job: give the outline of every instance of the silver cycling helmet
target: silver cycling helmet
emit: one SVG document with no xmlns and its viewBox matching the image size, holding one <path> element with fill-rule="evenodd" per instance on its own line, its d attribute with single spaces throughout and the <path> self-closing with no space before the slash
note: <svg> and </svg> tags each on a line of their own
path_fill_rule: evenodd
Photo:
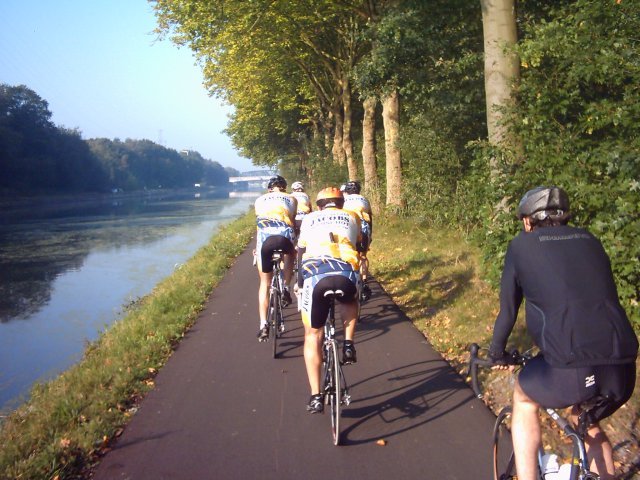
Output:
<svg viewBox="0 0 640 480">
<path fill-rule="evenodd" d="M 543 217 L 554 216 L 561 216 L 569 211 L 569 200 L 565 191 L 559 187 L 553 186 L 549 187 L 539 186 L 525 193 L 518 206 L 517 214 L 519 219 L 533 215 L 541 211 Z"/>
<path fill-rule="evenodd" d="M 298 181 L 294 182 L 293 182 L 291 186 L 292 191 L 300 191 L 300 192 L 304 191 L 304 186 L 302 182 Z"/>
</svg>

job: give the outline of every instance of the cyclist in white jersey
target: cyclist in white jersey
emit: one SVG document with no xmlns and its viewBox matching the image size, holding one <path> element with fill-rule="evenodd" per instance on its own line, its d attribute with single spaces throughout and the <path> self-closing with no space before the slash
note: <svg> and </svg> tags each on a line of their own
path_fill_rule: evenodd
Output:
<svg viewBox="0 0 640 480">
<path fill-rule="evenodd" d="M 360 194 L 361 188 L 359 181 L 352 180 L 346 183 L 341 189 L 344 193 L 345 200 L 343 208 L 357 215 L 361 219 L 362 241 L 357 247 L 361 257 L 362 267 L 363 297 L 367 300 L 371 294 L 370 288 L 366 283 L 368 275 L 368 260 L 367 255 L 372 239 L 373 221 L 372 210 L 369 202 L 366 197 Z"/>
<path fill-rule="evenodd" d="M 297 211 L 295 219 L 295 229 L 296 235 L 298 237 L 303 217 L 312 211 L 310 199 L 308 195 L 304 190 L 304 185 L 301 181 L 297 181 L 292 184 L 291 188 L 292 190 L 291 195 L 295 197 L 297 201 Z"/>
<path fill-rule="evenodd" d="M 342 209 L 343 201 L 343 194 L 336 187 L 328 187 L 318 193 L 316 204 L 320 209 L 305 216 L 302 222 L 300 236 L 298 242 L 298 261 L 301 266 L 298 272 L 297 288 L 302 289 L 299 304 L 305 331 L 304 356 L 311 392 L 311 397 L 306 409 L 311 413 L 321 413 L 324 407 L 323 396 L 320 390 L 321 347 L 324 334 L 323 328 L 327 318 L 330 302 L 323 296 L 326 290 L 342 290 L 345 296 L 335 299 L 341 306 L 341 314 L 344 324 L 344 342 L 342 356 L 343 364 L 356 363 L 356 351 L 353 342 L 358 311 L 358 296 L 360 280 L 359 269 L 360 257 L 355 247 L 361 239 L 359 220 L 355 215 Z"/>
<path fill-rule="evenodd" d="M 255 211 L 257 220 L 256 260 L 260 281 L 259 293 L 258 295 L 260 324 L 259 322 L 258 340 L 262 342 L 268 339 L 267 313 L 269 300 L 269 290 L 273 273 L 271 258 L 274 250 L 281 250 L 285 253 L 283 270 L 285 286 L 283 294 L 284 306 L 291 304 L 291 296 L 287 286 L 291 281 L 293 270 L 294 238 L 295 240 L 294 228 L 297 205 L 297 200 L 285 191 L 287 184 L 284 178 L 278 175 L 270 179 L 268 185 L 268 192 L 257 199 L 255 203 Z"/>
</svg>

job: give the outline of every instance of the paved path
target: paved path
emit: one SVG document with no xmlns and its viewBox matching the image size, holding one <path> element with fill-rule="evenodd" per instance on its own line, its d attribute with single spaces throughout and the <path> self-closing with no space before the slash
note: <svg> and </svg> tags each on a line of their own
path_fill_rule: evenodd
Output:
<svg viewBox="0 0 640 480">
<path fill-rule="evenodd" d="M 329 415 L 310 415 L 304 410 L 309 394 L 302 356 L 303 330 L 295 305 L 286 309 L 286 328 L 280 359 L 271 359 L 271 344 L 256 342 L 258 280 L 248 247 L 210 297 L 200 317 L 156 378 L 156 388 L 149 393 L 111 452 L 106 455 L 96 471 L 95 480 L 130 479 L 323 479 L 371 480 L 432 479 L 480 479 L 492 477 L 489 440 L 494 417 L 416 329 L 378 285 L 373 283 L 373 298 L 364 305 L 356 337 L 358 363 L 344 368 L 351 390 L 352 404 L 344 409 L 342 446 L 332 446 Z M 377 445 L 379 439 L 387 440 L 386 446 Z"/>
</svg>

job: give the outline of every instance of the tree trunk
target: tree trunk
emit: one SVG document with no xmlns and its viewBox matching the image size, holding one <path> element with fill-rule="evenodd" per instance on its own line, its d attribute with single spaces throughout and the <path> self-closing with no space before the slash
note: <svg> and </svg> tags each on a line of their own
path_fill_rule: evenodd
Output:
<svg viewBox="0 0 640 480">
<path fill-rule="evenodd" d="M 352 120 L 351 87 L 348 78 L 343 81 L 342 99 L 344 115 L 343 122 L 343 148 L 347 163 L 349 180 L 354 180 L 358 178 L 358 171 L 356 162 L 354 158 L 353 149 L 353 143 L 351 135 Z"/>
<path fill-rule="evenodd" d="M 385 140 L 386 172 L 387 188 L 386 205 L 401 208 L 405 205 L 404 204 L 402 193 L 402 174 L 401 155 L 398 144 L 399 138 L 399 98 L 397 90 L 395 90 L 382 99 L 383 117 Z"/>
<path fill-rule="evenodd" d="M 377 174 L 376 143 L 376 127 L 375 112 L 377 103 L 377 99 L 373 96 L 365 99 L 363 103 L 364 114 L 363 115 L 363 142 L 362 153 L 364 173 L 364 191 L 372 206 L 373 213 L 377 215 L 380 211 L 381 207 L 380 189 Z"/>
<path fill-rule="evenodd" d="M 515 0 L 481 0 L 483 24 L 485 68 L 485 88 L 488 134 L 489 142 L 496 146 L 507 146 L 519 151 L 517 139 L 510 138 L 507 126 L 502 123 L 502 108 L 508 106 L 512 101 L 512 93 L 514 85 L 519 79 L 519 59 L 512 49 L 517 41 L 517 34 L 515 8 Z M 497 159 L 492 159 L 490 167 L 493 179 L 498 171 Z"/>
<path fill-rule="evenodd" d="M 338 103 L 334 107 L 334 111 L 333 115 L 334 119 L 334 135 L 332 151 L 334 162 L 336 162 L 342 167 L 345 163 L 345 154 L 343 146 L 343 115 L 340 108 L 340 104 Z"/>
</svg>

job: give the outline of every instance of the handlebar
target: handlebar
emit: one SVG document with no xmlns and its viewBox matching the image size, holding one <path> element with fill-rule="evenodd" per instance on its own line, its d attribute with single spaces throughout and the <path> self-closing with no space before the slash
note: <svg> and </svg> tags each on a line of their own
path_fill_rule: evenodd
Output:
<svg viewBox="0 0 640 480">
<path fill-rule="evenodd" d="M 479 399 L 482 399 L 483 395 L 478 379 L 478 367 L 486 367 L 490 368 L 497 365 L 523 365 L 528 357 L 519 353 L 517 350 L 512 350 L 504 360 L 498 362 L 490 358 L 480 358 L 478 355 L 480 348 L 478 344 L 472 343 L 469 347 L 470 354 L 469 363 L 469 369 L 467 375 L 471 377 L 471 385 L 474 392 Z"/>
</svg>

